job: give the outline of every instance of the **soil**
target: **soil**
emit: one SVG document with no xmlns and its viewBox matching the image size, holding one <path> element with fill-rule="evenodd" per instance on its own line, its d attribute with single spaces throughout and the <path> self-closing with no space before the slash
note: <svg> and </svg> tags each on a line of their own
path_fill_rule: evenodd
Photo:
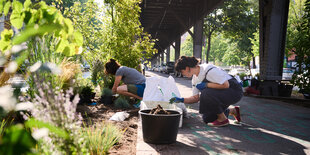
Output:
<svg viewBox="0 0 310 155">
<path fill-rule="evenodd" d="M 150 114 L 168 114 L 168 115 L 171 113 L 165 110 L 158 104 L 157 107 L 152 109 L 149 113 Z"/>
<path fill-rule="evenodd" d="M 96 100 L 97 105 L 78 105 L 77 110 L 77 111 L 81 113 L 85 121 L 85 122 L 89 123 L 91 122 L 92 123 L 87 125 L 93 125 L 97 123 L 107 122 L 112 123 L 119 127 L 120 130 L 125 131 L 121 140 L 110 149 L 109 154 L 112 155 L 135 155 L 136 153 L 137 132 L 138 124 L 138 113 L 139 109 L 134 108 L 124 109 L 118 109 L 113 106 L 113 104 L 111 105 L 105 105 L 101 103 L 100 104 L 100 100 Z M 122 112 L 120 111 L 125 111 L 130 114 L 128 118 L 123 121 L 109 121 L 109 117 L 110 118 L 117 112 Z"/>
</svg>

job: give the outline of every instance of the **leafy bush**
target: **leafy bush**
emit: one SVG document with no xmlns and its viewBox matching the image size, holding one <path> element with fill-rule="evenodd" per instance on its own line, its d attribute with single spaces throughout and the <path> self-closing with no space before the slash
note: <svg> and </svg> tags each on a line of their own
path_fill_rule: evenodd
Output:
<svg viewBox="0 0 310 155">
<path fill-rule="evenodd" d="M 130 108 L 131 107 L 127 100 L 126 99 L 122 97 L 118 97 L 114 102 L 114 106 L 117 108 Z"/>
<path fill-rule="evenodd" d="M 111 89 L 107 88 L 103 88 L 101 96 L 112 96 L 113 94 Z"/>
<path fill-rule="evenodd" d="M 115 126 L 111 124 L 102 123 L 101 125 L 97 125 L 90 127 L 82 128 L 81 131 L 83 136 L 84 134 L 86 145 L 86 147 L 90 149 L 90 153 L 93 154 L 107 154 L 108 150 L 121 139 L 123 133 L 120 129 Z"/>
<path fill-rule="evenodd" d="M 304 10 L 305 14 L 301 17 L 301 22 L 295 23 L 297 32 L 296 33 L 294 37 L 295 38 L 292 38 L 291 46 L 295 48 L 294 54 L 295 53 L 297 57 L 296 60 L 297 62 L 296 69 L 292 77 L 292 83 L 300 88 L 303 93 L 310 93 L 310 43 L 309 45 L 310 37 L 310 0 L 306 0 L 304 7 L 305 6 Z"/>
<path fill-rule="evenodd" d="M 92 100 L 95 96 L 95 95 L 94 91 L 92 87 L 88 85 L 84 86 L 82 86 L 80 94 L 80 99 L 79 103 L 91 103 L 91 98 Z"/>
</svg>

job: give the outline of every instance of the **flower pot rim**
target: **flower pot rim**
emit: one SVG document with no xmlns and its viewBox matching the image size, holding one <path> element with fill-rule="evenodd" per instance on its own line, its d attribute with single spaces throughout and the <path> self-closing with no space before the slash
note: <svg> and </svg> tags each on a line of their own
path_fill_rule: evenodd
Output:
<svg viewBox="0 0 310 155">
<path fill-rule="evenodd" d="M 167 111 L 171 111 L 179 113 L 177 114 L 151 114 L 143 112 L 144 111 L 151 110 L 153 109 L 142 109 L 141 111 L 140 109 L 138 113 L 141 115 L 144 114 L 142 115 L 155 116 L 168 116 L 172 117 L 176 116 L 180 116 L 182 114 L 178 111 L 173 109 L 164 109 Z"/>
</svg>

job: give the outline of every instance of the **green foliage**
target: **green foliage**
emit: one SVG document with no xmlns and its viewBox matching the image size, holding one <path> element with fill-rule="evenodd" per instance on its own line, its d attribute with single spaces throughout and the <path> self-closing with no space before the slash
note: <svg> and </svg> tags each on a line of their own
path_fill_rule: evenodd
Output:
<svg viewBox="0 0 310 155">
<path fill-rule="evenodd" d="M 189 35 L 188 35 L 185 41 L 181 46 L 181 48 L 180 55 L 193 56 L 193 40 L 191 36 Z"/>
<path fill-rule="evenodd" d="M 46 128 L 51 132 L 55 134 L 60 137 L 65 138 L 69 138 L 69 137 L 68 133 L 64 130 L 60 128 L 54 126 L 48 123 L 46 123 L 32 118 L 28 120 L 25 124 L 26 127 L 31 128 Z"/>
<path fill-rule="evenodd" d="M 223 37 L 223 34 L 219 33 L 218 33 L 214 35 L 213 35 L 211 43 L 212 45 L 210 49 L 209 62 L 212 61 L 216 64 L 222 62 L 227 62 L 223 60 L 224 55 L 227 53 L 229 53 L 228 49 L 229 43 L 229 39 Z"/>
<path fill-rule="evenodd" d="M 230 38 L 232 42 L 235 42 L 237 47 L 237 52 L 231 56 L 236 62 L 235 55 L 239 56 L 239 61 L 243 64 L 250 67 L 250 61 L 253 56 L 252 49 L 251 38 L 254 38 L 253 33 L 256 32 L 258 25 L 258 2 L 254 0 L 234 0 L 230 1 L 226 1 L 223 6 L 224 22 L 223 31 L 226 37 Z"/>
<path fill-rule="evenodd" d="M 0 140 L 1 138 L 2 137 L 5 130 L 5 125 L 6 127 L 7 121 L 4 119 L 2 119 L 2 121 L 0 125 Z M 3 110 L 1 106 L 0 108 Z M 1 113 L 1 112 L 0 111 L 0 113 Z"/>
<path fill-rule="evenodd" d="M 297 63 L 296 70 L 292 78 L 292 83 L 297 86 L 304 92 L 310 93 L 310 56 L 310 44 L 309 46 L 310 38 L 310 0 L 306 0 L 304 4 L 304 9 L 303 7 L 304 12 L 300 19 L 296 20 L 292 24 L 292 26 L 295 26 L 296 30 L 294 33 L 295 37 L 291 38 L 291 41 L 290 46 L 294 47 L 294 52 L 298 58 L 296 59 Z M 298 20 L 298 23 L 294 23 L 297 22 Z"/>
<path fill-rule="evenodd" d="M 108 96 L 106 97 L 111 96 L 113 95 L 111 94 L 113 94 L 111 89 L 107 88 L 103 88 L 101 95 L 102 96 Z"/>
<path fill-rule="evenodd" d="M 0 150 L 1 154 L 13 155 L 18 154 L 32 154 L 33 152 L 32 150 L 35 146 L 37 142 L 36 141 L 31 135 L 21 124 L 17 124 L 9 127 L 6 129 L 1 139 L 0 140 Z"/>
<path fill-rule="evenodd" d="M 146 34 L 140 26 L 139 16 L 140 12 L 140 8 L 139 6 L 140 0 L 122 0 L 104 1 L 105 5 L 101 8 L 92 0 L 90 0 L 84 4 L 77 3 L 68 11 L 68 15 L 73 21 L 76 28 L 80 30 L 84 37 L 84 47 L 89 51 L 84 51 L 83 55 L 84 55 L 89 64 L 98 59 L 103 62 L 105 62 L 113 57 L 115 59 L 122 65 L 134 68 L 136 68 L 140 62 L 140 58 L 144 57 L 147 58 L 155 52 L 154 45 L 154 40 L 150 40 L 150 35 Z"/>
<path fill-rule="evenodd" d="M 130 105 L 126 99 L 127 98 L 119 97 L 114 101 L 114 106 L 117 108 L 130 108 Z"/>
<path fill-rule="evenodd" d="M 98 125 L 90 127 L 82 128 L 81 130 L 81 134 L 84 135 L 86 143 L 86 147 L 90 149 L 90 153 L 93 154 L 107 154 L 109 149 L 118 142 L 121 138 L 123 133 L 120 129 L 115 126 L 111 124 L 109 124 L 103 123 L 102 125 Z"/>
</svg>

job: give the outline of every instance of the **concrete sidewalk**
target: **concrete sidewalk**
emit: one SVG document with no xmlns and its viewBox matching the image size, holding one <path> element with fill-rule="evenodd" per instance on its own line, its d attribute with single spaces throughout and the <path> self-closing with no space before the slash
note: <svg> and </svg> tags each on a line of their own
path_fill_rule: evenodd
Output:
<svg viewBox="0 0 310 155">
<path fill-rule="evenodd" d="M 229 118 L 231 124 L 226 127 L 210 127 L 203 123 L 201 116 L 198 112 L 198 103 L 188 105 L 189 118 L 185 118 L 183 122 L 183 127 L 179 129 L 176 143 L 167 145 L 157 145 L 145 143 L 143 140 L 141 122 L 139 123 L 137 145 L 136 155 L 143 155 L 169 154 L 178 155 L 223 154 L 295 154 L 310 154 L 310 109 L 279 101 L 259 98 L 248 97 L 244 97 L 238 104 L 241 108 L 242 124 L 235 124 L 233 118 Z M 189 96 L 191 95 L 190 80 L 183 78 L 175 78 L 178 87 L 183 97 Z M 167 76 L 159 73 L 148 72 L 149 76 L 154 76 L 157 74 L 160 76 Z"/>
</svg>

